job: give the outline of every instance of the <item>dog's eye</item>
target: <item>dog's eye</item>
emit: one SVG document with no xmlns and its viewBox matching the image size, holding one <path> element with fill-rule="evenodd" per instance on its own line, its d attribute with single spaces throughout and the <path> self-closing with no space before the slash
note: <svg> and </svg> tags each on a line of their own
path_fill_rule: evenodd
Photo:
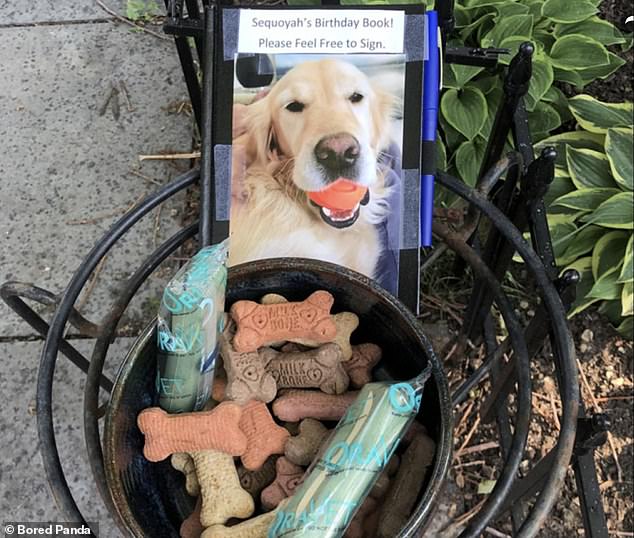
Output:
<svg viewBox="0 0 634 538">
<path fill-rule="evenodd" d="M 362 94 L 355 92 L 349 98 L 350 102 L 354 103 L 358 103 L 363 100 L 364 96 Z"/>
<path fill-rule="evenodd" d="M 302 112 L 305 107 L 306 106 L 302 103 L 298 101 L 293 101 L 286 105 L 285 109 L 291 112 L 296 113 Z"/>
</svg>

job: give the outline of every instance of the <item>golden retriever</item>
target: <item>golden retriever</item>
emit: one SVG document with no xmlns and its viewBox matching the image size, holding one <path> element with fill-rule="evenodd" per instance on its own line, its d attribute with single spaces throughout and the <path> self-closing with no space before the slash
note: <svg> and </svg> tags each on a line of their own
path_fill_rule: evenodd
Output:
<svg viewBox="0 0 634 538">
<path fill-rule="evenodd" d="M 308 257 L 334 262 L 373 277 L 382 248 L 376 226 L 386 215 L 384 175 L 379 164 L 380 155 L 390 144 L 390 123 L 394 99 L 390 94 L 374 86 L 365 74 L 350 63 L 333 59 L 300 63 L 281 78 L 264 98 L 247 107 L 244 120 L 246 129 L 241 141 L 234 140 L 234 149 L 240 141 L 246 149 L 247 168 L 239 187 L 240 193 L 232 199 L 231 222 L 230 265 L 258 259 L 277 257 Z M 318 206 L 310 201 L 307 192 L 324 190 L 341 177 L 368 188 L 365 198 L 351 210 L 340 211 Z"/>
</svg>

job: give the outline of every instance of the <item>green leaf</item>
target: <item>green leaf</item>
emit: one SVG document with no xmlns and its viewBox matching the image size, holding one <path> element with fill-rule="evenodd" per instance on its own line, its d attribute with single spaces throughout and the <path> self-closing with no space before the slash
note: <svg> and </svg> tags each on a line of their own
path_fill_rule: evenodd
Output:
<svg viewBox="0 0 634 538">
<path fill-rule="evenodd" d="M 529 13 L 533 15 L 535 21 L 539 21 L 542 16 L 543 0 L 521 0 L 521 3 L 525 5 L 529 8 Z"/>
<path fill-rule="evenodd" d="M 569 245 L 561 257 L 562 261 L 557 260 L 559 265 L 565 265 L 592 251 L 598 241 L 605 233 L 605 229 L 598 226 L 590 226 L 581 230 L 575 235 L 574 239 Z"/>
<path fill-rule="evenodd" d="M 588 298 L 594 298 L 602 300 L 611 300 L 616 299 L 620 296 L 622 289 L 622 285 L 616 282 L 617 278 L 616 269 L 603 275 L 598 279 L 595 282 L 593 286 L 586 296 Z"/>
<path fill-rule="evenodd" d="M 484 155 L 486 147 L 486 141 L 478 137 L 473 140 L 464 142 L 458 149 L 455 156 L 457 169 L 463 181 L 469 185 L 474 186 L 477 180 Z"/>
<path fill-rule="evenodd" d="M 583 257 L 568 266 L 562 272 L 568 269 L 575 269 L 580 275 L 580 280 L 576 291 L 577 297 L 570 310 L 568 316 L 570 318 L 582 311 L 593 303 L 600 300 L 596 298 L 588 298 L 587 295 L 592 288 L 594 283 L 591 268 L 592 257 Z"/>
<path fill-rule="evenodd" d="M 607 157 L 609 160 L 611 170 L 615 180 L 621 187 L 630 191 L 634 190 L 634 148 L 633 144 L 634 136 L 634 130 L 631 128 L 610 128 L 607 132 L 605 145 Z"/>
<path fill-rule="evenodd" d="M 570 179 L 565 177 L 558 177 L 556 176 L 550 186 L 547 193 L 544 197 L 544 202 L 546 207 L 550 209 L 550 207 L 554 200 L 574 190 L 575 187 Z"/>
<path fill-rule="evenodd" d="M 493 490 L 496 484 L 496 480 L 483 480 L 478 484 L 477 493 L 479 495 L 486 495 L 490 494 Z"/>
<path fill-rule="evenodd" d="M 526 99 L 526 107 L 529 112 L 534 110 L 537 104 L 543 97 L 552 85 L 554 80 L 554 73 L 552 67 L 546 56 L 534 58 L 532 65 L 532 75 Z"/>
<path fill-rule="evenodd" d="M 631 340 L 633 336 L 634 332 L 634 319 L 633 315 L 625 318 L 623 322 L 616 328 L 619 334 L 626 338 Z"/>
<path fill-rule="evenodd" d="M 630 316 L 634 315 L 634 282 L 626 282 L 623 286 L 621 298 L 622 308 L 622 317 Z"/>
<path fill-rule="evenodd" d="M 498 4 L 502 4 L 507 2 L 509 0 L 464 0 L 463 4 L 465 8 L 469 9 L 482 7 L 487 6 L 494 6 Z"/>
<path fill-rule="evenodd" d="M 604 153 L 595 151 L 590 149 L 569 147 L 566 150 L 568 171 L 573 182 L 578 189 L 597 187 L 602 188 L 613 188 L 617 187 L 613 179 L 608 159 Z"/>
<path fill-rule="evenodd" d="M 602 44 L 588 36 L 572 35 L 568 35 L 557 40 L 550 51 L 550 56 L 553 66 L 566 70 L 572 70 L 588 68 L 600 65 L 605 65 L 609 63 L 609 59 L 607 51 Z"/>
<path fill-rule="evenodd" d="M 613 196 L 601 204 L 586 220 L 587 222 L 610 228 L 623 229 L 634 229 L 634 224 L 632 217 L 633 194 L 630 192 L 623 192 Z"/>
<path fill-rule="evenodd" d="M 620 268 L 623 261 L 623 254 L 625 250 L 628 237 L 627 232 L 613 231 L 604 234 L 597 242 L 593 250 L 592 259 L 592 267 L 593 277 L 597 280 L 603 275 L 610 272 L 616 271 Z M 618 273 L 614 280 L 616 281 L 618 277 Z"/>
<path fill-rule="evenodd" d="M 573 117 L 568 106 L 568 99 L 562 91 L 557 86 L 551 86 L 548 90 L 542 97 L 543 100 L 551 104 L 557 111 L 564 123 L 574 118 Z"/>
<path fill-rule="evenodd" d="M 561 259 L 566 251 L 575 239 L 577 228 L 574 223 L 564 218 L 559 219 L 560 215 L 554 216 L 550 216 L 549 214 L 548 221 L 554 253 L 558 263 Z"/>
<path fill-rule="evenodd" d="M 506 39 L 513 36 L 526 36 L 531 37 L 533 29 L 533 16 L 520 14 L 503 18 L 499 18 L 493 28 L 481 41 L 482 47 L 499 46 Z"/>
<path fill-rule="evenodd" d="M 555 162 L 557 167 L 567 168 L 567 147 L 580 148 L 587 148 L 602 152 L 604 149 L 604 141 L 605 139 L 603 135 L 581 131 L 574 131 L 551 136 L 535 145 L 535 148 L 538 153 L 544 148 L 550 146 L 554 147 L 557 152 L 557 157 Z"/>
<path fill-rule="evenodd" d="M 633 245 L 634 235 L 630 235 L 625 252 L 623 262 L 623 266 L 619 277 L 617 282 L 623 283 L 630 282 L 634 280 L 634 266 Z"/>
<path fill-rule="evenodd" d="M 456 64 L 449 64 L 443 79 L 443 87 L 457 89 L 463 89 L 466 84 L 484 69 L 481 67 L 468 66 Z"/>
<path fill-rule="evenodd" d="M 503 65 L 508 65 L 517 52 L 518 52 L 521 45 L 526 42 L 533 42 L 532 38 L 528 36 L 516 35 L 505 38 L 497 47 L 508 49 L 512 52 L 509 54 L 499 56 L 499 63 Z"/>
<path fill-rule="evenodd" d="M 441 110 L 448 123 L 455 129 L 460 132 L 469 140 L 473 139 L 481 130 L 487 116 L 487 103 L 485 97 L 479 89 L 470 87 L 466 87 L 461 91 L 450 89 L 443 95 L 441 103 Z"/>
<path fill-rule="evenodd" d="M 598 309 L 600 313 L 606 316 L 609 320 L 615 326 L 619 324 L 622 318 L 621 314 L 622 310 L 621 300 L 620 298 L 616 300 L 606 301 L 602 302 Z"/>
<path fill-rule="evenodd" d="M 477 87 L 483 94 L 487 95 L 493 90 L 499 88 L 499 78 L 496 76 L 484 76 L 472 81 L 471 80 L 470 85 Z"/>
<path fill-rule="evenodd" d="M 499 4 L 495 6 L 499 18 L 502 19 L 515 15 L 522 14 L 529 14 L 530 10 L 528 6 L 515 2 L 508 2 L 503 4 Z"/>
<path fill-rule="evenodd" d="M 533 111 L 528 113 L 528 119 L 531 132 L 536 133 L 548 133 L 561 125 L 561 120 L 558 113 L 552 106 L 547 103 L 539 101 Z"/>
<path fill-rule="evenodd" d="M 626 41 L 621 32 L 611 23 L 596 16 L 593 16 L 583 21 L 574 23 L 560 23 L 555 25 L 554 30 L 554 36 L 558 38 L 567 35 L 575 34 L 580 35 L 590 36 L 605 46 L 625 43 Z"/>
<path fill-rule="evenodd" d="M 575 118 L 581 126 L 588 131 L 596 133 L 606 133 L 609 128 L 618 127 L 626 127 L 632 125 L 633 106 L 632 103 L 604 103 L 588 95 L 577 95 L 569 100 L 570 109 Z"/>
<path fill-rule="evenodd" d="M 581 76 L 578 71 L 570 71 L 557 68 L 554 68 L 554 72 L 555 80 L 560 82 L 564 82 L 570 84 L 576 88 L 580 89 L 584 87 L 584 82 Z"/>
<path fill-rule="evenodd" d="M 436 150 L 437 150 L 436 159 L 436 168 L 442 170 L 446 170 L 447 166 L 447 158 L 446 149 L 439 132 L 437 135 Z"/>
<path fill-rule="evenodd" d="M 470 38 L 474 31 L 478 29 L 495 18 L 495 13 L 488 13 L 484 15 L 474 20 L 474 21 L 460 29 L 460 36 L 462 40 L 466 42 Z"/>
<path fill-rule="evenodd" d="M 586 69 L 579 70 L 579 74 L 582 80 L 584 85 L 586 85 L 598 79 L 605 79 L 621 68 L 627 62 L 615 54 L 608 51 L 609 63 L 605 65 L 591 67 Z"/>
<path fill-rule="evenodd" d="M 451 126 L 447 121 L 445 117 L 441 114 L 439 123 L 442 129 L 442 133 L 444 134 L 444 138 L 450 159 L 451 160 L 455 152 L 460 144 L 465 141 L 465 137 L 458 131 Z"/>
<path fill-rule="evenodd" d="M 582 211 L 592 211 L 605 201 L 619 192 L 618 189 L 592 188 L 583 188 L 564 195 L 555 200 L 552 204 L 559 206 Z"/>
<path fill-rule="evenodd" d="M 591 2 L 587 0 L 546 0 L 542 8 L 542 15 L 556 22 L 565 23 L 570 23 L 582 21 L 590 17 L 599 11 L 597 7 Z"/>
</svg>

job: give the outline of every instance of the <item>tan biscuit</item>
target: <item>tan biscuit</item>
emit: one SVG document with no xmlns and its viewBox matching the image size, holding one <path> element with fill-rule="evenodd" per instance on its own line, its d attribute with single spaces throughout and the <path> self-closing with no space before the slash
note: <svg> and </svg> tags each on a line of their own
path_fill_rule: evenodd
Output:
<svg viewBox="0 0 634 538">
<path fill-rule="evenodd" d="M 308 418 L 301 421 L 298 435 L 292 437 L 287 441 L 284 452 L 286 458 L 291 462 L 297 465 L 304 466 L 308 466 L 312 462 L 324 441 L 327 439 L 330 432 L 321 422 Z"/>
<path fill-rule="evenodd" d="M 319 391 L 309 390 L 286 390 L 273 402 L 273 413 L 281 420 L 294 422 L 307 418 L 313 418 L 318 420 L 337 421 L 341 418 L 358 395 L 358 391 L 351 391 L 338 395 L 330 395 Z"/>
<path fill-rule="evenodd" d="M 185 487 L 187 492 L 190 496 L 199 496 L 200 490 L 198 480 L 196 475 L 195 468 L 192 458 L 186 453 L 174 453 L 171 457 L 171 464 L 173 468 L 181 472 L 185 475 L 186 483 Z"/>
<path fill-rule="evenodd" d="M 276 472 L 275 467 L 275 463 L 279 456 L 271 456 L 257 471 L 251 471 L 245 468 L 242 464 L 238 466 L 238 473 L 240 480 L 241 486 L 252 495 L 253 499 L 258 498 L 262 490 L 274 481 Z"/>
<path fill-rule="evenodd" d="M 348 361 L 352 356 L 353 352 L 350 342 L 351 334 L 359 326 L 359 319 L 356 314 L 349 312 L 343 312 L 330 316 L 337 328 L 337 335 L 333 342 L 341 348 L 344 361 Z M 316 347 L 322 344 L 318 341 L 309 338 L 292 339 L 293 342 L 310 347 Z"/>
<path fill-rule="evenodd" d="M 424 481 L 427 469 L 433 461 L 435 450 L 435 442 L 426 435 L 418 435 L 412 441 L 402 456 L 399 468 L 387 494 L 381 511 L 377 536 L 381 538 L 392 538 L 397 535 L 409 517 Z"/>
<path fill-rule="evenodd" d="M 371 371 L 380 360 L 382 355 L 381 348 L 375 344 L 367 343 L 358 345 L 352 346 L 352 356 L 350 360 L 346 361 L 343 365 L 350 379 L 352 388 L 360 388 L 372 381 Z"/>
<path fill-rule="evenodd" d="M 419 420 L 414 420 L 411 424 L 408 429 L 405 433 L 401 442 L 405 445 L 409 445 L 417 436 L 422 435 L 427 435 L 427 431 L 424 425 L 417 421 Z"/>
<path fill-rule="evenodd" d="M 344 535 L 344 538 L 365 538 L 366 534 L 363 527 L 364 522 L 371 513 L 376 510 L 378 504 L 376 500 L 371 497 L 366 497 L 361 506 L 354 516 Z"/>
<path fill-rule="evenodd" d="M 145 436 L 144 456 L 150 461 L 160 461 L 177 452 L 189 452 L 212 449 L 217 450 L 236 456 L 242 455 L 246 451 L 247 445 L 247 439 L 239 427 L 242 409 L 238 404 L 231 402 L 223 402 L 210 411 L 204 411 L 169 415 L 158 407 L 146 409 L 140 413 L 137 419 L 138 427 Z"/>
<path fill-rule="evenodd" d="M 200 515 L 202 504 L 201 496 L 198 496 L 194 510 L 182 523 L 180 527 L 180 538 L 199 538 L 204 529 L 200 521 Z"/>
<path fill-rule="evenodd" d="M 264 509 L 271 510 L 279 505 L 281 501 L 292 495 L 297 487 L 302 481 L 305 472 L 303 468 L 292 463 L 284 457 L 280 457 L 276 462 L 276 476 L 274 481 L 261 492 L 261 502 Z"/>
<path fill-rule="evenodd" d="M 260 347 L 280 341 L 301 338 L 309 338 L 320 343 L 332 342 L 336 337 L 337 329 L 330 316 L 330 309 L 334 301 L 332 295 L 325 291 L 317 291 L 301 302 L 292 302 L 277 304 L 261 305 L 252 301 L 238 301 L 231 306 L 231 314 L 238 327 L 233 342 L 234 348 L 240 352 L 255 351 Z"/>
<path fill-rule="evenodd" d="M 235 326 L 232 322 L 227 324 L 220 338 L 220 351 L 227 376 L 226 397 L 243 405 L 250 400 L 257 400 L 270 403 L 275 397 L 278 390 L 273 375 L 265 370 L 263 362 L 258 352 L 239 352 L 235 350 L 231 342 L 235 333 Z"/>
<path fill-rule="evenodd" d="M 266 369 L 274 378 L 278 388 L 318 388 L 328 394 L 339 394 L 345 391 L 349 384 L 349 379 L 342 364 L 342 355 L 340 346 L 331 343 L 309 351 L 299 352 L 283 353 L 267 347 L 261 349 L 259 355 Z"/>
<path fill-rule="evenodd" d="M 218 524 L 223 524 L 233 517 L 244 519 L 252 515 L 254 510 L 254 501 L 250 494 L 241 487 L 239 479 L 232 456 L 224 453 L 212 450 L 206 450 L 191 453 L 200 485 L 200 491 L 202 499 L 202 505 L 200 517 L 201 524 L 205 527 Z"/>
<path fill-rule="evenodd" d="M 397 472 L 400 460 L 397 454 L 393 454 L 387 465 L 380 474 L 372 489 L 369 494 L 372 497 L 376 500 L 382 499 L 388 491 L 391 481 L 391 477 Z"/>
<path fill-rule="evenodd" d="M 223 365 L 217 365 L 215 369 L 214 378 L 212 384 L 212 399 L 218 402 L 224 401 L 226 397 L 227 375 Z"/>
<path fill-rule="evenodd" d="M 276 511 L 272 511 L 261 515 L 239 524 L 229 527 L 222 525 L 215 525 L 206 529 L 201 536 L 201 538 L 267 538 L 268 531 L 276 517 Z"/>
<path fill-rule="evenodd" d="M 260 303 L 264 305 L 277 304 L 285 303 L 289 301 L 283 296 L 278 294 L 270 293 L 265 295 L 261 297 Z"/>
<path fill-rule="evenodd" d="M 288 431 L 275 423 L 266 405 L 262 402 L 252 400 L 244 406 L 242 417 L 239 424 L 240 428 L 247 438 L 247 449 L 241 456 L 242 463 L 249 470 L 258 470 L 272 454 L 283 454 L 286 442 L 290 436 Z"/>
</svg>

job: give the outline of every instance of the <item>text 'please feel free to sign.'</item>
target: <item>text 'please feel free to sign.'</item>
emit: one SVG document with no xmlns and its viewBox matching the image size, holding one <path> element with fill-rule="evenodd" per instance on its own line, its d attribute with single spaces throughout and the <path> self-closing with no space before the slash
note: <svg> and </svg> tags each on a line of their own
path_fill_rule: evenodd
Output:
<svg viewBox="0 0 634 538">
<path fill-rule="evenodd" d="M 240 12 L 238 52 L 245 53 L 282 54 L 287 53 L 352 54 L 363 53 L 386 54 L 399 54 L 403 52 L 405 14 L 401 11 L 383 10 L 256 10 L 247 9 Z"/>
</svg>

